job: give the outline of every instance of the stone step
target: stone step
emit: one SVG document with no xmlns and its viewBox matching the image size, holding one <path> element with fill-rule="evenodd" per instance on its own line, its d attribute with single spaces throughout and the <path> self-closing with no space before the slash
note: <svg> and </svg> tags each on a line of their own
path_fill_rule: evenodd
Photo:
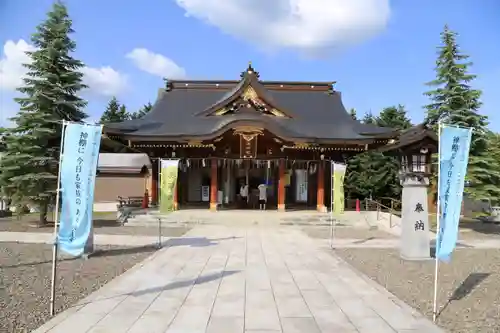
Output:
<svg viewBox="0 0 500 333">
<path fill-rule="evenodd" d="M 158 226 L 158 218 L 165 225 L 184 225 L 189 224 L 193 225 L 206 224 L 247 224 L 295 226 L 329 226 L 331 223 L 331 215 L 311 212 L 292 212 L 280 213 L 273 211 L 223 211 L 213 212 L 198 210 L 181 210 L 167 214 L 162 214 L 156 211 L 136 212 L 132 213 L 125 225 L 132 226 Z M 354 212 L 346 212 L 341 217 L 335 217 L 337 226 L 367 227 L 371 229 L 377 228 L 378 224 L 376 219 L 376 215 L 365 212 L 358 213 Z"/>
</svg>

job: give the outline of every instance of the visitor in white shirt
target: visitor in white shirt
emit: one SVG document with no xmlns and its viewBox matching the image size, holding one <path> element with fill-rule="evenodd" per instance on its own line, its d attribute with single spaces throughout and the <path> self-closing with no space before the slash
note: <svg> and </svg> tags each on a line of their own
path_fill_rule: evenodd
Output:
<svg viewBox="0 0 500 333">
<path fill-rule="evenodd" d="M 261 184 L 258 186 L 259 194 L 259 204 L 260 210 L 264 210 L 266 209 L 267 197 L 267 188 L 266 184 Z"/>
<path fill-rule="evenodd" d="M 241 184 L 240 191 L 240 195 L 242 203 L 246 204 L 247 202 L 248 204 L 248 185 L 243 182 Z"/>
</svg>

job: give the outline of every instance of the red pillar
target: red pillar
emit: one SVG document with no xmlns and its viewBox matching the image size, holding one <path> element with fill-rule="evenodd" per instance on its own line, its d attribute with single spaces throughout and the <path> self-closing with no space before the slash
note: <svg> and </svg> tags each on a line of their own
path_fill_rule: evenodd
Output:
<svg viewBox="0 0 500 333">
<path fill-rule="evenodd" d="M 279 161 L 278 192 L 278 211 L 285 211 L 285 160 L 281 159 Z"/>
<path fill-rule="evenodd" d="M 324 193 L 325 177 L 325 173 L 324 162 L 320 160 L 318 167 L 317 195 L 317 210 L 320 212 L 325 212 L 326 208 L 324 204 Z"/>
<path fill-rule="evenodd" d="M 212 158 L 211 163 L 211 175 L 210 196 L 210 210 L 212 211 L 216 211 L 217 209 L 217 201 L 218 189 L 217 168 L 217 160 Z"/>
<path fill-rule="evenodd" d="M 151 202 L 155 206 L 158 202 L 158 182 L 159 164 L 159 160 L 157 159 L 153 159 L 152 164 L 151 173 L 152 171 L 151 178 L 151 190 L 150 188 Z"/>
</svg>

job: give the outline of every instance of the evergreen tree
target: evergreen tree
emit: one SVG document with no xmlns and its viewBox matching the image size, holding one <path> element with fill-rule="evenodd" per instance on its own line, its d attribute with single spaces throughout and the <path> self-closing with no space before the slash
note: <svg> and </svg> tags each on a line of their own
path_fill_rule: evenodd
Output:
<svg viewBox="0 0 500 333">
<path fill-rule="evenodd" d="M 374 124 L 376 123 L 376 119 L 373 115 L 371 111 L 367 111 L 369 112 L 366 112 L 364 116 L 363 115 L 362 123 L 367 124 Z"/>
<path fill-rule="evenodd" d="M 468 60 L 469 56 L 461 52 L 456 40 L 457 34 L 446 26 L 441 34 L 442 45 L 438 47 L 438 58 L 436 62 L 436 79 L 427 84 L 435 89 L 424 93 L 431 98 L 431 103 L 426 106 L 426 122 L 436 129 L 438 122 L 470 128 L 474 130 L 471 143 L 467 177 L 470 185 L 465 189 L 473 198 L 480 199 L 488 198 L 496 200 L 500 197 L 500 173 L 495 169 L 491 154 L 488 153 L 487 122 L 487 117 L 478 113 L 482 104 L 480 100 L 481 91 L 472 88 L 471 83 L 477 77 L 469 73 L 469 67 L 473 64 Z"/>
<path fill-rule="evenodd" d="M 77 46 L 70 36 L 73 32 L 71 20 L 68 15 L 66 7 L 58 1 L 53 6 L 45 21 L 38 26 L 31 39 L 37 50 L 27 53 L 31 59 L 31 63 L 24 66 L 28 68 L 28 73 L 23 86 L 17 90 L 24 95 L 14 100 L 20 104 L 20 111 L 11 120 L 16 126 L 6 130 L 6 148 L 1 163 L 0 186 L 6 195 L 10 197 L 16 206 L 27 204 L 38 206 L 40 213 L 39 223 L 44 224 L 47 220 L 47 211 L 49 203 L 53 201 L 56 191 L 60 144 L 61 120 L 80 121 L 87 117 L 83 110 L 87 103 L 77 96 L 78 92 L 86 87 L 82 82 L 83 75 L 80 71 L 84 66 L 82 62 L 71 57 Z"/>
<path fill-rule="evenodd" d="M 402 130 L 410 128 L 412 125 L 410 120 L 407 116 L 407 113 L 403 105 L 394 106 L 388 107 L 383 109 L 378 117 L 377 116 L 376 122 L 378 126 L 387 127 L 398 129 Z"/>
<path fill-rule="evenodd" d="M 374 183 L 378 185 L 378 193 L 382 196 L 396 198 L 400 196 L 401 192 L 401 188 L 399 176 L 400 168 L 399 158 L 391 155 L 377 152 L 369 152 L 372 156 L 372 162 L 370 166 Z M 384 108 L 376 119 L 376 123 L 378 126 L 387 127 L 399 130 L 404 130 L 410 128 L 412 125 L 410 120 L 407 116 L 407 110 L 401 105 Z"/>
<path fill-rule="evenodd" d="M 102 124 L 106 123 L 119 122 L 129 119 L 129 115 L 127 111 L 125 106 L 120 104 L 116 98 L 117 97 L 113 97 L 109 102 L 104 113 L 102 115 L 100 119 L 100 123 Z"/>
<path fill-rule="evenodd" d="M 139 119 L 145 116 L 146 114 L 150 112 L 153 106 L 149 101 L 148 103 L 143 106 L 140 110 L 131 114 L 130 117 L 132 119 Z"/>
<path fill-rule="evenodd" d="M 487 156 L 486 163 L 491 163 L 487 166 L 491 170 L 490 173 L 496 175 L 500 174 L 500 134 L 489 131 L 486 133 L 488 141 L 488 147 L 485 154 L 482 156 Z M 495 195 L 497 188 L 500 184 L 498 181 L 498 178 L 491 177 L 490 185 L 485 187 L 482 191 L 487 191 L 490 199 L 493 205 L 500 205 L 500 196 Z M 487 197 L 486 195 L 480 192 L 479 197 Z M 471 181 L 470 179 L 467 180 Z"/>
<path fill-rule="evenodd" d="M 399 179 L 399 158 L 374 151 L 370 151 L 352 157 L 348 162 L 345 187 L 349 197 L 362 199 L 369 197 L 377 198 L 386 197 L 391 197 L 395 198 L 400 196 L 401 190 Z M 410 121 L 403 106 L 400 105 L 384 108 L 378 117 L 373 116 L 371 111 L 364 115 L 363 122 L 365 123 L 388 127 L 396 129 L 405 129 L 412 126 Z"/>
<path fill-rule="evenodd" d="M 349 111 L 350 116 L 355 120 L 357 120 L 357 114 L 356 109 L 352 108 Z"/>
<path fill-rule="evenodd" d="M 120 106 L 119 111 L 118 113 L 119 117 L 123 119 L 122 121 L 125 120 L 130 119 L 130 115 L 127 110 L 126 106 L 123 104 L 121 105 Z"/>
<path fill-rule="evenodd" d="M 6 134 L 3 133 L 7 130 L 0 128 L 0 153 L 5 151 L 7 147 L 7 139 Z"/>
</svg>

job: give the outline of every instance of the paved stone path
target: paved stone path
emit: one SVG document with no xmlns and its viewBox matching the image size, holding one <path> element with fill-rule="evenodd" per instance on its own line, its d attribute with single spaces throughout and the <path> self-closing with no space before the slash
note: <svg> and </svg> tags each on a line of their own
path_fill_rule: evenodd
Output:
<svg viewBox="0 0 500 333">
<path fill-rule="evenodd" d="M 140 265 L 135 267 L 91 295 L 77 305 L 58 315 L 34 333 L 84 333 L 181 333 L 272 333 L 367 332 L 371 333 L 384 332 L 442 332 L 429 321 L 375 283 L 353 271 L 344 261 L 323 249 L 299 231 L 289 228 L 232 228 L 221 226 L 203 226 L 192 229 L 185 237 L 156 253 Z"/>
</svg>

